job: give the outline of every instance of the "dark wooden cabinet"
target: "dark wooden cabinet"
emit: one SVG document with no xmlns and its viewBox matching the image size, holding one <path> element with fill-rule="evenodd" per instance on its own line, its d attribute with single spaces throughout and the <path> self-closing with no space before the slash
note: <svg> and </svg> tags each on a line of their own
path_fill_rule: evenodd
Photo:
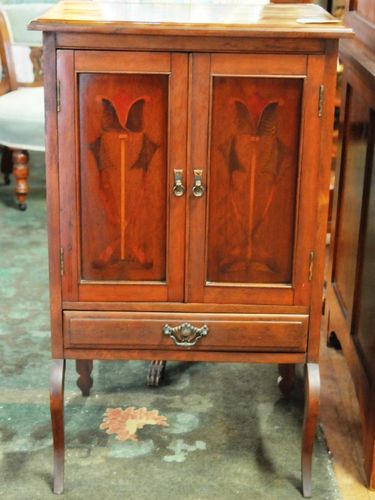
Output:
<svg viewBox="0 0 375 500">
<path fill-rule="evenodd" d="M 99 9 L 90 13 L 78 2 L 68 8 L 61 4 L 31 25 L 45 31 L 47 150 L 49 208 L 53 358 L 51 402 L 55 449 L 55 491 L 62 491 L 63 467 L 63 399 L 64 359 L 79 359 L 80 387 L 88 394 L 92 359 L 156 359 L 159 369 L 167 359 L 279 363 L 284 379 L 296 362 L 306 364 L 306 407 L 302 446 L 303 492 L 310 496 L 311 457 L 319 399 L 318 352 L 326 218 L 328 202 L 330 132 L 332 128 L 337 39 L 351 32 L 314 5 L 296 6 L 277 5 L 236 7 L 220 6 L 206 8 L 207 21 L 192 6 L 178 5 L 170 12 L 159 6 L 134 5 L 130 13 L 121 4 L 107 4 L 105 16 Z M 305 17 L 316 20 L 311 25 L 298 21 Z"/>
<path fill-rule="evenodd" d="M 356 39 L 342 42 L 340 46 L 340 56 L 344 64 L 343 87 L 343 104 L 340 122 L 342 146 L 337 168 L 334 198 L 333 234 L 328 275 L 327 313 L 328 333 L 334 332 L 339 339 L 354 382 L 359 402 L 362 421 L 365 472 L 370 488 L 375 489 L 375 400 L 374 396 L 375 372 L 375 337 L 374 333 L 375 309 L 375 268 L 374 264 L 375 234 L 374 218 L 375 214 L 375 54 L 375 4 L 370 0 L 348 1 L 346 20 L 356 31 Z"/>
</svg>

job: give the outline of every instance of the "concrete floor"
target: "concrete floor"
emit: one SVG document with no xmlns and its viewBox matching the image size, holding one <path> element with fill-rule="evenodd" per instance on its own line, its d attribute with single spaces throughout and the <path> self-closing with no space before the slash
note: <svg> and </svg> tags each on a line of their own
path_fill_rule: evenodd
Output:
<svg viewBox="0 0 375 500">
<path fill-rule="evenodd" d="M 66 468 L 65 499 L 144 499 L 152 497 L 167 499 L 268 499 L 287 500 L 300 499 L 300 443 L 303 402 L 303 382 L 299 375 L 293 396 L 288 402 L 282 398 L 276 385 L 277 369 L 271 365 L 184 363 L 170 363 L 167 367 L 165 383 L 157 389 L 146 388 L 145 383 L 147 363 L 141 362 L 96 362 L 94 366 L 94 386 L 90 398 L 82 398 L 75 384 L 74 363 L 68 363 L 65 406 L 66 418 Z M 28 211 L 22 213 L 14 208 L 12 187 L 0 186 L 0 243 L 2 264 L 0 270 L 0 496 L 5 499 L 51 499 L 52 467 L 51 440 L 48 401 L 49 351 L 49 328 L 46 226 L 42 157 L 34 156 Z M 149 412 L 157 410 L 168 426 L 149 423 L 138 429 L 135 440 L 120 441 L 100 428 L 107 408 L 130 408 L 146 408 Z M 323 435 L 319 431 L 314 454 L 314 498 L 332 500 L 341 498 Z"/>
</svg>

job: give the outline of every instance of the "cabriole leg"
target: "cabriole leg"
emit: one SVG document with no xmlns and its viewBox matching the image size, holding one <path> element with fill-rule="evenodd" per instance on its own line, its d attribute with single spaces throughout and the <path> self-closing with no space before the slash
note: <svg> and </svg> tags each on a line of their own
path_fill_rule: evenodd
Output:
<svg viewBox="0 0 375 500">
<path fill-rule="evenodd" d="M 50 407 L 52 424 L 53 442 L 54 468 L 54 477 L 53 492 L 59 494 L 63 492 L 64 474 L 64 388 L 65 366 L 65 359 L 53 359 L 51 366 L 50 391 Z"/>
<path fill-rule="evenodd" d="M 80 377 L 77 380 L 77 385 L 80 389 L 82 393 L 82 396 L 86 397 L 90 395 L 90 390 L 93 384 L 93 379 L 91 375 L 93 368 L 93 360 L 76 360 L 76 370 Z"/>
<path fill-rule="evenodd" d="M 302 482 L 302 491 L 304 497 L 311 497 L 312 493 L 312 485 L 311 481 L 312 473 L 312 455 L 316 429 L 317 420 L 319 411 L 320 399 L 320 382 L 319 365 L 316 363 L 306 363 L 305 368 L 305 404 L 303 428 L 301 458 Z"/>
</svg>

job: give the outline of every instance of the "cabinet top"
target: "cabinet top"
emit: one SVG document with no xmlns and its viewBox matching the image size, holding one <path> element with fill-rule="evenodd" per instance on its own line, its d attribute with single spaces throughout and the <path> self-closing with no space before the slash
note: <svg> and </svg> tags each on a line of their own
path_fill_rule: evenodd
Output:
<svg viewBox="0 0 375 500">
<path fill-rule="evenodd" d="M 94 1 L 62 2 L 54 6 L 41 16 L 30 23 L 29 29 L 62 32 L 123 33 L 148 35 L 157 34 L 208 36 L 212 35 L 231 36 L 271 37 L 303 37 L 334 38 L 350 36 L 352 31 L 316 4 L 274 4 L 266 0 L 239 0 L 235 3 L 225 0 L 219 3 L 203 1 L 187 1 L 183 3 L 167 2 L 146 2 L 133 0 L 129 2 L 106 2 Z"/>
</svg>

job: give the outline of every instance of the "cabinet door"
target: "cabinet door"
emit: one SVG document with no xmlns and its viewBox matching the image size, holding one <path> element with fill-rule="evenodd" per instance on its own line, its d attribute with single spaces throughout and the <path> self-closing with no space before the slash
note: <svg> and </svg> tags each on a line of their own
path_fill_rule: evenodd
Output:
<svg viewBox="0 0 375 500">
<path fill-rule="evenodd" d="M 205 190 L 203 194 L 198 190 L 190 195 L 188 300 L 195 301 L 230 303 L 289 304 L 308 304 L 310 285 L 309 280 L 310 254 L 314 249 L 314 226 L 316 214 L 316 183 L 319 165 L 320 121 L 318 114 L 319 85 L 323 82 L 323 62 L 319 57 L 256 55 L 216 55 L 198 55 L 193 58 L 193 71 L 191 137 L 191 158 L 189 164 L 190 185 L 200 182 L 200 174 Z"/>
<path fill-rule="evenodd" d="M 183 299 L 184 265 L 185 197 L 171 196 L 175 180 L 174 169 L 180 169 L 184 178 L 186 155 L 186 138 L 187 58 L 181 55 L 139 53 L 67 51 L 58 51 L 58 78 L 60 85 L 61 104 L 58 115 L 61 218 L 61 234 L 64 263 L 63 294 L 65 300 L 100 301 L 178 301 Z"/>
</svg>

